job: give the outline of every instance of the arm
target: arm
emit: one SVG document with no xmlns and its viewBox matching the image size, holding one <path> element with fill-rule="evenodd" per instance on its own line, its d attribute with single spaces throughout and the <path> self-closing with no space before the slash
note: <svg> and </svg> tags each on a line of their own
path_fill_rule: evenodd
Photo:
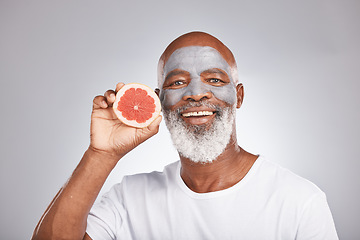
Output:
<svg viewBox="0 0 360 240">
<path fill-rule="evenodd" d="M 104 96 L 98 96 L 94 98 L 91 120 L 91 138 L 89 147 L 68 181 L 60 190 L 44 213 L 35 229 L 32 239 L 90 239 L 85 233 L 87 216 L 101 189 L 106 179 L 119 160 L 128 152 L 158 132 L 159 125 L 161 120 L 160 116 L 148 127 L 140 129 L 129 127 L 121 123 L 112 111 L 112 105 L 115 100 L 115 92 L 109 89 Z M 125 84 L 119 83 L 116 88 L 116 92 Z"/>
</svg>

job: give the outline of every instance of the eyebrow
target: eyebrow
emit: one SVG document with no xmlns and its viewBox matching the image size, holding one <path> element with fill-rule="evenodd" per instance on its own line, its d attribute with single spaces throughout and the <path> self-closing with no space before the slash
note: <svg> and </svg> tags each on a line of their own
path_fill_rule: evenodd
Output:
<svg viewBox="0 0 360 240">
<path fill-rule="evenodd" d="M 225 72 L 219 69 L 215 68 L 206 70 L 205 71 L 201 73 L 214 74 L 212 73 L 217 74 L 215 73 L 223 75 L 228 76 Z"/>
<path fill-rule="evenodd" d="M 166 81 L 170 78 L 176 75 L 182 74 L 186 74 L 187 72 L 183 70 L 174 70 L 170 72 L 169 72 L 166 77 L 165 80 Z"/>
</svg>

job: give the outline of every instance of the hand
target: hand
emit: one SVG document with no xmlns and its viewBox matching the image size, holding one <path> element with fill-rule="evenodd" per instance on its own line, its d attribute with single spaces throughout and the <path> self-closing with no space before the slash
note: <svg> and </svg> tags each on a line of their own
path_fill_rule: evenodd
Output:
<svg viewBox="0 0 360 240">
<path fill-rule="evenodd" d="M 112 106 L 115 100 L 115 94 L 125 85 L 122 83 L 118 83 L 115 90 L 109 90 L 105 92 L 104 96 L 96 96 L 93 101 L 93 109 L 91 119 L 91 129 L 90 149 L 97 152 L 111 156 L 117 161 L 123 156 L 137 146 L 158 132 L 159 127 L 162 117 L 158 116 L 148 127 L 142 128 L 136 128 L 125 125 L 118 119 L 113 111 Z"/>
</svg>

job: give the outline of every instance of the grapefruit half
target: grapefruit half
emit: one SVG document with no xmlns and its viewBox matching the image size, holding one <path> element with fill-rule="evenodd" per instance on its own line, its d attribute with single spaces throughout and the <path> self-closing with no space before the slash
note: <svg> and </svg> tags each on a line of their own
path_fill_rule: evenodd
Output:
<svg viewBox="0 0 360 240">
<path fill-rule="evenodd" d="M 161 109 L 160 101 L 156 93 L 149 87 L 145 85 L 137 83 L 131 83 L 125 85 L 118 91 L 116 95 L 116 99 L 113 105 L 114 112 L 121 122 L 129 126 L 139 128 L 143 128 L 151 124 L 154 120 L 160 113 Z"/>
</svg>

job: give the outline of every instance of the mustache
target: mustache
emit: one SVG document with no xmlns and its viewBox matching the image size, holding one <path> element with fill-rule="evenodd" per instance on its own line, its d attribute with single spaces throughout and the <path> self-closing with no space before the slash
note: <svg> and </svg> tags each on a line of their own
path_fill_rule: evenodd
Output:
<svg viewBox="0 0 360 240">
<path fill-rule="evenodd" d="M 202 107 L 204 106 L 213 109 L 215 109 L 216 112 L 222 112 L 224 108 L 217 105 L 204 101 L 200 101 L 198 102 L 190 102 L 185 105 L 179 107 L 173 110 L 175 112 L 178 114 L 179 114 L 184 111 L 190 108 L 195 107 Z"/>
</svg>

